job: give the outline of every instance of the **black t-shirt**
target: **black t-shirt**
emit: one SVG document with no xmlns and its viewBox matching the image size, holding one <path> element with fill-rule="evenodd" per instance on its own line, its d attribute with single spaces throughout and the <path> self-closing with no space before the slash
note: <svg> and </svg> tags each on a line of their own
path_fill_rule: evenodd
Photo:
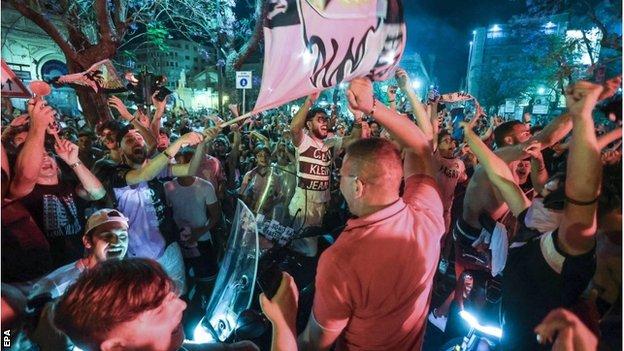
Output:
<svg viewBox="0 0 624 351">
<path fill-rule="evenodd" d="M 81 199 L 76 192 L 76 183 L 67 181 L 54 185 L 44 185 L 36 184 L 32 192 L 20 200 L 30 213 L 50 245 L 50 251 L 54 269 L 82 258 L 84 250 L 82 240 L 85 224 L 85 209 L 88 204 L 86 200 Z"/>
<path fill-rule="evenodd" d="M 533 330 L 551 310 L 560 307 L 570 308 L 576 302 L 587 286 L 594 274 L 596 262 L 594 250 L 580 256 L 570 256 L 558 247 L 557 240 L 557 231 L 534 238 L 521 247 L 510 249 L 506 267 L 503 273 L 502 301 L 503 331 L 503 350 L 539 350 L 543 348 L 536 342 L 536 337 Z"/>
</svg>

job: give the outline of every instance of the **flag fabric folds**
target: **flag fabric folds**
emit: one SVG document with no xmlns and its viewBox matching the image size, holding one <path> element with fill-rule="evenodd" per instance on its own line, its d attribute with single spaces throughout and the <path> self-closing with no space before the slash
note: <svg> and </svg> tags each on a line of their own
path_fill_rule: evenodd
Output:
<svg viewBox="0 0 624 351">
<path fill-rule="evenodd" d="M 325 1 L 303 0 L 270 0 L 264 29 L 265 53 L 261 89 L 253 112 L 257 113 L 352 79 L 365 76 L 375 80 L 384 80 L 392 75 L 402 56 L 405 45 L 406 35 L 402 4 L 400 0 L 333 0 Z"/>
</svg>

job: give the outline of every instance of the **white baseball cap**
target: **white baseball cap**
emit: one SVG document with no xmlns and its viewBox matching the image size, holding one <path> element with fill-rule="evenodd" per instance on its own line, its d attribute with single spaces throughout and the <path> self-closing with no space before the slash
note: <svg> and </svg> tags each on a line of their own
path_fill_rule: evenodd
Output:
<svg viewBox="0 0 624 351">
<path fill-rule="evenodd" d="M 85 230 L 85 235 L 88 235 L 92 230 L 101 225 L 107 223 L 111 222 L 115 222 L 122 223 L 127 230 L 128 224 L 129 219 L 124 216 L 122 212 L 115 209 L 102 209 L 95 212 L 88 218 Z"/>
</svg>

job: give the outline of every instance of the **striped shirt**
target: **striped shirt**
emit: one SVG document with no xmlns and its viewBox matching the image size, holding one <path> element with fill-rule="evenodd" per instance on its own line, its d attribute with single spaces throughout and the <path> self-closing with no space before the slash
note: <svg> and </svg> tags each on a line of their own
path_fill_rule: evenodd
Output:
<svg viewBox="0 0 624 351">
<path fill-rule="evenodd" d="M 332 159 L 332 152 L 331 148 L 336 145 L 336 140 L 339 140 L 338 147 L 340 143 L 340 138 L 333 138 L 320 141 L 314 139 L 305 133 L 303 139 L 297 150 L 297 165 L 298 187 L 302 190 L 307 190 L 307 195 L 308 201 L 320 203 L 329 201 L 330 196 L 329 191 L 329 187 Z"/>
</svg>

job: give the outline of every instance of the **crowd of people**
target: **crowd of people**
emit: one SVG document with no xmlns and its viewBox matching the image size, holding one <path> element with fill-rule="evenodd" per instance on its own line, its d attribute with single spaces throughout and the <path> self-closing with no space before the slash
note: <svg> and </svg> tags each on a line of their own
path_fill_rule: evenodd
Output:
<svg viewBox="0 0 624 351">
<path fill-rule="evenodd" d="M 93 126 L 59 114 L 40 97 L 29 100 L 24 114 L 4 113 L 2 128 L 2 321 L 19 349 L 60 350 L 75 345 L 84 350 L 255 350 L 260 346 L 249 341 L 205 346 L 186 341 L 209 301 L 225 252 L 239 198 L 251 211 L 277 221 L 299 233 L 310 227 L 332 235 L 301 237 L 288 243 L 287 250 L 293 260 L 274 297 L 260 296 L 260 306 L 273 325 L 272 350 L 397 350 L 440 349 L 432 340 L 433 332 L 442 333 L 445 342 L 464 335 L 452 321 L 460 310 L 481 311 L 478 285 L 496 278 L 500 282 L 499 324 L 503 331 L 499 347 L 505 350 L 532 350 L 551 347 L 560 350 L 621 349 L 621 226 L 622 200 L 621 105 L 596 124 L 597 105 L 611 99 L 621 85 L 620 76 L 600 85 L 579 80 L 566 89 L 566 113 L 545 122 L 526 114 L 522 121 L 487 115 L 478 105 L 458 122 L 439 97 L 422 99 L 415 93 L 405 70 L 397 69 L 397 87 L 408 104 L 399 104 L 396 89 L 388 89 L 385 97 L 375 97 L 369 79 L 353 79 L 345 95 L 348 114 L 333 106 L 327 110 L 317 105 L 318 93 L 308 96 L 293 116 L 279 108 L 230 125 L 226 122 L 239 116 L 235 104 L 223 115 L 167 107 L 167 99 L 132 111 L 120 97 L 110 94 L 107 102 L 116 117 Z M 278 244 L 261 236 L 260 245 L 263 251 Z M 457 282 L 445 290 L 445 277 Z M 303 301 L 311 287 L 309 307 Z"/>
</svg>

